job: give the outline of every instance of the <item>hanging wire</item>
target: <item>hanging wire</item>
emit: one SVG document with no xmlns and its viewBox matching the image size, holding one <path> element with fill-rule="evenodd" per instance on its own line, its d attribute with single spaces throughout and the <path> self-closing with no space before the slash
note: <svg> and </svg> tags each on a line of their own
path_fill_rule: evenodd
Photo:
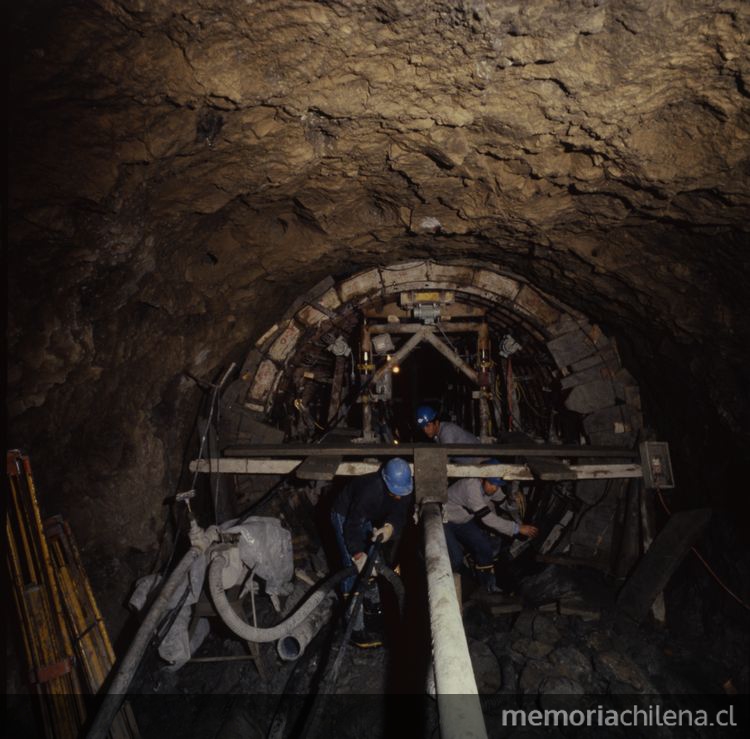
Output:
<svg viewBox="0 0 750 739">
<path fill-rule="evenodd" d="M 457 356 L 461 355 L 456 347 L 451 341 L 444 331 L 439 323 L 435 324 L 443 337 L 453 351 Z"/>
<path fill-rule="evenodd" d="M 209 414 L 201 439 L 198 456 L 196 461 L 198 462 L 202 459 L 210 426 L 218 399 L 220 392 L 230 375 L 236 368 L 236 363 L 232 362 L 227 370 L 217 384 L 211 384 L 212 390 L 210 401 Z M 169 558 L 161 569 L 162 574 L 168 571 L 176 553 L 179 534 L 183 527 L 182 524 L 185 519 L 185 509 L 179 506 L 176 516 L 178 519 L 175 533 Z M 190 489 L 195 489 L 199 473 L 198 468 L 200 466 L 196 463 L 196 470 L 193 476 L 192 483 Z M 200 413 L 195 421 L 197 426 L 200 422 Z M 202 381 L 192 378 L 201 385 L 206 386 Z M 188 373 L 184 373 L 191 377 Z"/>
<path fill-rule="evenodd" d="M 539 411 L 531 401 L 527 392 L 522 383 L 516 381 L 515 386 L 519 388 L 521 395 L 525 401 L 528 408 L 536 415 L 546 421 L 549 414 Z"/>
<path fill-rule="evenodd" d="M 220 443 L 221 411 L 221 404 L 218 400 L 218 394 L 217 392 L 216 411 L 216 422 L 215 447 L 214 452 L 217 459 L 219 455 Z M 213 499 L 212 501 L 214 514 L 214 523 L 219 523 L 218 506 L 219 500 L 220 476 L 217 469 L 215 476 L 215 485 Z M 209 464 L 214 455 L 209 454 Z"/>
<path fill-rule="evenodd" d="M 699 552 L 695 546 L 691 546 L 691 550 L 714 580 L 736 601 L 746 610 L 750 611 L 750 606 L 746 603 L 727 586 L 714 571 Z M 659 488 L 656 487 L 657 495 L 663 508 L 668 515 L 672 517 L 672 513 L 667 505 Z"/>
</svg>

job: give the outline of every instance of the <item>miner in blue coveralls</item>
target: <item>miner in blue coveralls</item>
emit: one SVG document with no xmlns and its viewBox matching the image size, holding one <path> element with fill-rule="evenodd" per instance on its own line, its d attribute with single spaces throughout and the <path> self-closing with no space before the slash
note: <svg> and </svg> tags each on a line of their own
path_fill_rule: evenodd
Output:
<svg viewBox="0 0 750 739">
<path fill-rule="evenodd" d="M 372 541 L 379 539 L 383 544 L 400 535 L 408 518 L 413 482 L 411 468 L 405 460 L 397 457 L 390 460 L 376 472 L 354 478 L 344 487 L 335 500 L 331 512 L 331 518 L 344 568 L 354 564 L 360 573 L 366 562 L 366 553 Z M 376 582 L 364 583 L 364 605 L 355 616 L 352 634 L 352 642 L 361 648 L 375 647 L 383 645 L 374 617 L 367 623 L 368 617 L 379 613 L 379 596 Z M 342 590 L 346 597 L 351 594 L 357 578 L 353 576 L 343 581 Z"/>
</svg>

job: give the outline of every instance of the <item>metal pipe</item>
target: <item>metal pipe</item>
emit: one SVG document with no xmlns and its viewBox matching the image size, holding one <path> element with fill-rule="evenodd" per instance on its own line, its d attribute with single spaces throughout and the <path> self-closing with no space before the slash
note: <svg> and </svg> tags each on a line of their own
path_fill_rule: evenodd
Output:
<svg viewBox="0 0 750 739">
<path fill-rule="evenodd" d="M 403 444 L 396 447 L 386 447 L 377 444 L 367 445 L 336 444 L 332 443 L 324 444 L 290 443 L 288 444 L 266 444 L 240 445 L 224 448 L 224 454 L 228 457 L 263 457 L 354 456 L 358 457 L 375 456 L 401 456 L 414 454 L 415 449 L 426 448 L 433 449 L 435 445 L 431 443 Z M 532 444 L 514 445 L 454 444 L 449 447 L 451 456 L 492 456 L 500 459 L 511 457 L 556 457 L 579 458 L 607 457 L 640 461 L 639 453 L 630 448 L 581 445 Z M 392 360 L 397 357 L 394 353 Z"/>
<path fill-rule="evenodd" d="M 87 735 L 87 739 L 104 739 L 107 735 L 114 719 L 121 706 L 128 688 L 140 663 L 147 646 L 178 587 L 183 585 L 187 588 L 187 576 L 194 562 L 204 551 L 203 547 L 193 546 L 183 557 L 162 588 L 141 625 L 123 660 L 118 667 L 113 680 Z"/>
<path fill-rule="evenodd" d="M 359 398 L 362 408 L 362 439 L 368 442 L 374 441 L 375 437 L 372 431 L 372 413 L 370 389 L 370 377 L 374 369 L 372 347 L 372 340 L 366 322 L 362 327 L 361 335 L 360 378 L 361 385 L 364 389 Z"/>
<path fill-rule="evenodd" d="M 444 532 L 440 505 L 436 503 L 424 503 L 420 512 L 424 526 L 425 552 L 434 667 L 441 735 L 442 739 L 486 739 L 487 734 L 462 621 Z"/>
<path fill-rule="evenodd" d="M 303 653 L 308 645 L 317 634 L 325 622 L 330 618 L 335 600 L 335 596 L 330 592 L 328 598 L 298 627 L 277 642 L 277 651 L 282 660 L 291 661 L 298 659 Z"/>
</svg>

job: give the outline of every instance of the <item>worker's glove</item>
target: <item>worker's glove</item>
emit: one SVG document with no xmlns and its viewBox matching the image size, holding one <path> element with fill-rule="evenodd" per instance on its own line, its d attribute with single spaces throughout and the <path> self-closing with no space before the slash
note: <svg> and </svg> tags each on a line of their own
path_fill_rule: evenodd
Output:
<svg viewBox="0 0 750 739">
<path fill-rule="evenodd" d="M 379 539 L 383 544 L 389 541 L 393 534 L 394 529 L 391 523 L 385 523 L 381 528 L 377 528 L 373 530 L 371 540 L 375 541 Z"/>
<path fill-rule="evenodd" d="M 360 552 L 352 556 L 352 560 L 358 571 L 360 575 L 367 562 L 367 557 L 364 552 Z M 374 564 L 370 572 L 370 577 L 373 578 L 377 576 L 377 571 Z"/>
<path fill-rule="evenodd" d="M 361 573 L 366 563 L 367 559 L 365 552 L 358 552 L 352 556 L 352 561 L 357 569 L 358 573 Z"/>
</svg>

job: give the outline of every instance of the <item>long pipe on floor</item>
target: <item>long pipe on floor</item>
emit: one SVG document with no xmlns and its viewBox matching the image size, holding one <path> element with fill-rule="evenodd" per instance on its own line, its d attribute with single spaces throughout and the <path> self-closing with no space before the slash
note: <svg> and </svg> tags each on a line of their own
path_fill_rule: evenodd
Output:
<svg viewBox="0 0 750 739">
<path fill-rule="evenodd" d="M 102 702 L 87 735 L 87 739 L 105 739 L 114 719 L 122 704 L 130 684 L 142 659 L 144 653 L 162 617 L 167 610 L 173 596 L 181 586 L 188 587 L 187 576 L 193 564 L 204 552 L 204 546 L 192 546 L 180 561 L 165 583 L 137 632 L 124 658 L 117 668 L 107 693 Z"/>
<path fill-rule="evenodd" d="M 441 739 L 487 739 L 487 734 L 455 588 L 443 525 L 441 509 L 439 503 L 424 503 L 420 512 L 424 527 L 425 551 L 434 667 L 440 726 Z"/>
</svg>

